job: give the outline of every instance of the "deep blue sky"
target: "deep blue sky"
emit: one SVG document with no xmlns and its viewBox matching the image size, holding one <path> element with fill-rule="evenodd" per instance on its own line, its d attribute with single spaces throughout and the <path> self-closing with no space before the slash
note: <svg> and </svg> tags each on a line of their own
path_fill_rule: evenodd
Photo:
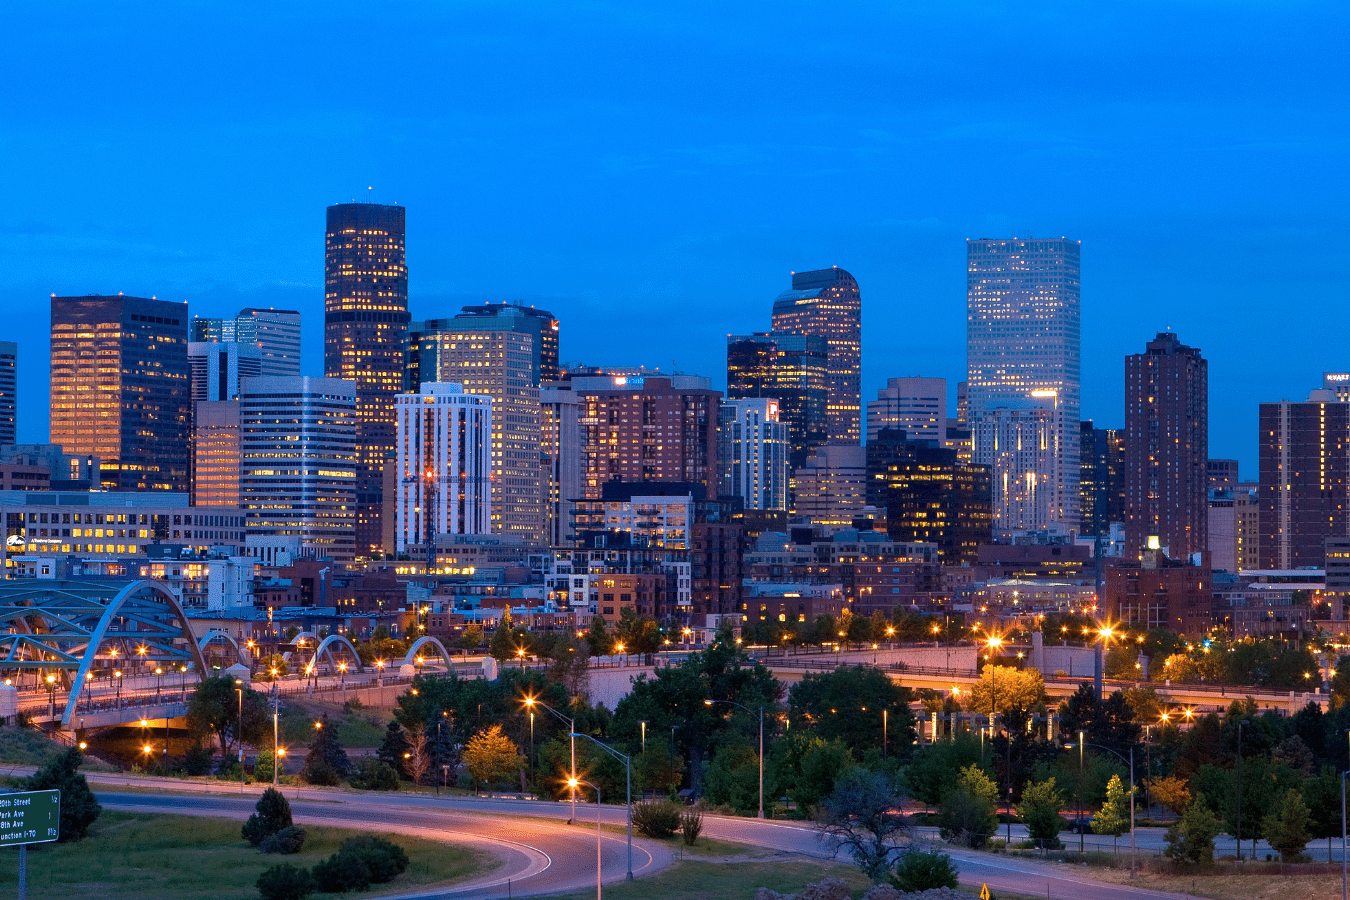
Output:
<svg viewBox="0 0 1350 900">
<path fill-rule="evenodd" d="M 674 365 L 724 383 L 725 334 L 767 329 L 770 303 L 796 270 L 840 264 L 859 278 L 864 299 L 864 400 L 895 374 L 964 376 L 964 238 L 1061 234 L 1083 240 L 1083 414 L 1111 427 L 1123 424 L 1123 356 L 1168 327 L 1209 358 L 1211 456 L 1241 458 L 1244 477 L 1255 477 L 1257 402 L 1303 398 L 1324 370 L 1350 368 L 1347 298 L 1347 4 L 1187 2 L 1133 4 L 966 4 L 318 3 L 255 14 L 201 4 L 94 4 L 58 12 L 36 3 L 6 8 L 0 150 L 7 200 L 0 208 L 0 291 L 22 353 L 20 439 L 46 440 L 48 294 L 127 293 L 188 301 L 193 314 L 227 315 L 248 304 L 296 307 L 306 315 L 306 371 L 320 375 L 324 206 L 353 198 L 405 204 L 413 317 L 452 315 L 464 301 L 523 300 L 551 308 L 562 320 L 562 357 L 604 364 Z"/>
</svg>

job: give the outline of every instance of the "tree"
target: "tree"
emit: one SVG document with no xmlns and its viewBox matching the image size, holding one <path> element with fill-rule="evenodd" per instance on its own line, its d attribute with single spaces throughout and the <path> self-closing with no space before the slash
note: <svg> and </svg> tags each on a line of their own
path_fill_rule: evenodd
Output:
<svg viewBox="0 0 1350 900">
<path fill-rule="evenodd" d="M 1044 702 L 1044 682 L 1039 672 L 1033 669 L 1021 669 L 987 664 L 981 673 L 980 678 L 972 687 L 969 707 L 972 711 L 987 715 L 991 712 L 991 699 L 1001 715 L 1015 707 L 1027 710 L 1035 709 Z"/>
<path fill-rule="evenodd" d="M 377 758 L 397 772 L 403 771 L 404 765 L 404 755 L 408 750 L 408 744 L 402 727 L 397 720 L 391 720 L 388 725 L 384 739 L 376 754 Z"/>
<path fill-rule="evenodd" d="M 1107 747 L 1123 756 L 1127 754 L 1130 747 L 1138 742 L 1142 729 L 1134 720 L 1130 706 L 1123 692 L 1116 691 L 1104 700 L 1098 700 L 1092 684 L 1085 682 L 1077 690 L 1061 707 L 1062 734 L 1074 735 L 1083 730 L 1086 742 Z"/>
<path fill-rule="evenodd" d="M 309 871 L 288 863 L 282 863 L 266 870 L 257 878 L 256 885 L 262 900 L 302 900 L 314 892 L 317 886 Z"/>
<path fill-rule="evenodd" d="M 26 789 L 30 791 L 60 790 L 60 810 L 58 842 L 78 841 L 84 837 L 89 827 L 100 816 L 102 809 L 88 785 L 86 778 L 77 771 L 83 760 L 83 756 L 77 748 L 72 747 L 62 753 L 27 779 Z"/>
<path fill-rule="evenodd" d="M 187 710 L 187 723 L 190 734 L 196 739 L 212 734 L 219 742 L 222 756 L 229 755 L 230 749 L 240 737 L 241 704 L 244 741 L 255 744 L 261 740 L 270 723 L 270 713 L 267 698 L 245 685 L 237 685 L 232 677 L 223 676 L 204 679 L 190 697 Z M 243 690 L 242 700 L 236 690 Z"/>
<path fill-rule="evenodd" d="M 731 806 L 738 814 L 747 814 L 755 811 L 758 800 L 758 760 L 755 750 L 746 743 L 722 747 L 715 755 L 707 773 L 705 785 L 705 797 L 711 804 Z"/>
<path fill-rule="evenodd" d="M 1293 862 L 1304 851 L 1311 837 L 1309 830 L 1309 810 L 1300 791 L 1289 790 L 1284 792 L 1274 809 L 1265 816 L 1262 829 L 1271 848 L 1280 853 L 1282 861 Z"/>
<path fill-rule="evenodd" d="M 917 749 L 914 758 L 904 771 L 904 785 L 909 794 L 929 806 L 937 806 L 946 794 L 957 787 L 961 771 L 968 766 L 981 764 L 981 741 L 975 735 L 968 733 L 957 733 L 952 739 L 923 746 Z"/>
<path fill-rule="evenodd" d="M 1214 839 L 1220 831 L 1218 821 L 1208 807 L 1200 798 L 1195 798 L 1179 821 L 1170 826 L 1166 834 L 1165 855 L 1175 862 L 1192 865 L 1213 863 Z"/>
<path fill-rule="evenodd" d="M 609 655 L 614 642 L 612 636 L 608 633 L 605 620 L 600 616 L 594 616 L 591 621 L 590 626 L 586 634 L 585 639 L 589 649 L 589 655 L 593 657 Z"/>
<path fill-rule="evenodd" d="M 677 790 L 682 781 L 684 768 L 683 761 L 678 754 L 672 753 L 666 743 L 657 741 L 646 751 L 635 757 L 633 761 L 633 775 L 640 789 L 669 794 Z"/>
<path fill-rule="evenodd" d="M 957 889 L 959 884 L 958 871 L 948 855 L 935 850 L 923 851 L 911 846 L 897 861 L 890 883 L 903 894 L 917 893 L 940 888 Z"/>
<path fill-rule="evenodd" d="M 892 858 L 901 851 L 894 843 L 895 838 L 907 830 L 907 822 L 900 810 L 905 800 L 899 789 L 886 774 L 859 768 L 850 771 L 839 780 L 833 793 L 821 805 L 819 823 L 825 838 L 837 847 L 847 848 L 864 874 L 875 882 L 881 882 L 890 875 Z"/>
<path fill-rule="evenodd" d="M 493 725 L 471 738 L 463 753 L 464 763 L 475 782 L 491 783 L 508 780 L 524 767 L 524 761 L 515 742 L 503 734 L 500 726 Z"/>
<path fill-rule="evenodd" d="M 808 817 L 814 815 L 815 808 L 832 793 L 838 780 L 857 765 L 848 747 L 838 739 L 827 741 L 818 736 L 798 731 L 791 734 L 776 745 L 766 764 L 766 792 L 774 797 L 787 796 L 796 806 L 801 815 Z"/>
<path fill-rule="evenodd" d="M 483 629 L 477 625 L 468 625 L 455 641 L 456 647 L 466 652 L 474 650 L 483 644 L 485 635 Z"/>
<path fill-rule="evenodd" d="M 404 740 L 407 748 L 404 753 L 403 766 L 403 771 L 414 784 L 422 784 L 431 765 L 426 729 L 420 722 L 404 730 Z"/>
<path fill-rule="evenodd" d="M 1183 814 L 1191 802 L 1192 794 L 1184 779 L 1173 776 L 1159 776 L 1148 780 L 1146 784 L 1151 798 L 1162 804 L 1166 808 L 1178 815 Z"/>
<path fill-rule="evenodd" d="M 635 615 L 631 609 L 625 607 L 621 614 L 618 630 L 619 641 L 623 644 L 625 651 L 646 656 L 655 653 L 659 646 L 660 638 L 659 626 L 652 617 Z"/>
<path fill-rule="evenodd" d="M 1129 798 L 1118 775 L 1113 775 L 1108 783 L 1106 802 L 1092 820 L 1091 826 L 1094 833 L 1100 835 L 1112 835 L 1114 845 L 1120 835 L 1129 829 Z"/>
<path fill-rule="evenodd" d="M 1064 799 L 1062 793 L 1057 786 L 1053 776 L 1044 781 L 1030 785 L 1023 791 L 1019 812 L 1028 828 L 1030 838 L 1042 849 L 1053 849 L 1059 846 L 1058 836 L 1061 822 L 1060 813 Z"/>
<path fill-rule="evenodd" d="M 940 801 L 938 813 L 939 834 L 944 840 L 956 842 L 974 848 L 981 847 L 997 830 L 996 806 L 998 795 L 997 785 L 977 766 L 972 764 L 961 770 L 956 786 L 947 792 Z"/>
<path fill-rule="evenodd" d="M 856 759 L 860 760 L 867 747 L 880 747 L 885 736 L 887 746 L 892 754 L 905 759 L 912 751 L 916 737 L 914 716 L 910 708 L 914 694 L 876 667 L 857 665 L 820 673 L 807 673 L 788 693 L 789 712 L 796 722 L 809 723 L 810 733 L 826 741 L 837 739 L 852 750 Z"/>
<path fill-rule="evenodd" d="M 293 825 L 292 815 L 289 803 L 283 795 L 274 788 L 268 787 L 255 805 L 255 813 L 251 815 L 241 829 L 242 837 L 252 845 L 257 846 L 266 838 Z"/>
<path fill-rule="evenodd" d="M 316 735 L 305 761 L 302 774 L 306 781 L 313 784 L 335 785 L 350 772 L 351 768 L 347 755 L 339 743 L 334 729 L 330 727 L 326 712 L 321 721 L 316 724 Z"/>
</svg>

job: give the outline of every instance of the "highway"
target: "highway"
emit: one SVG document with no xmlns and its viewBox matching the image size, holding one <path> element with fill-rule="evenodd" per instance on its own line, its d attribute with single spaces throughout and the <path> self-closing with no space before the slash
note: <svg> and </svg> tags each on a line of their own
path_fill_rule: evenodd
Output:
<svg viewBox="0 0 1350 900">
<path fill-rule="evenodd" d="M 368 793 L 290 787 L 286 789 L 297 823 L 367 828 L 458 843 L 486 852 L 499 862 L 493 871 L 444 889 L 397 895 L 404 900 L 451 900 L 466 897 L 498 898 L 583 891 L 595 885 L 596 834 L 594 828 L 596 808 L 592 803 L 578 805 L 578 824 L 566 825 L 570 804 L 506 799 L 445 798 L 422 794 Z M 1060 900 L 1177 900 L 1183 896 L 1097 882 L 1073 866 L 949 849 L 965 884 L 988 883 L 992 890 Z M 242 820 L 250 813 L 263 786 L 253 784 L 236 794 L 222 783 L 179 781 L 118 774 L 88 773 L 100 802 L 110 809 L 226 817 Z M 834 850 L 822 846 L 814 829 L 807 824 L 707 815 L 703 832 L 707 837 L 774 850 L 788 857 L 832 859 Z M 626 878 L 625 809 L 607 804 L 601 808 L 602 878 L 608 884 Z M 638 878 L 660 871 L 675 860 L 670 844 L 633 838 L 633 873 Z"/>
</svg>

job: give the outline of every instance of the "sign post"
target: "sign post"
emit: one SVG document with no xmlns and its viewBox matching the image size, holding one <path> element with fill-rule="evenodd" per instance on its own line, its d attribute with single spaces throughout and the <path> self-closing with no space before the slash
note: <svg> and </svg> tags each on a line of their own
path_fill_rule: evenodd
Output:
<svg viewBox="0 0 1350 900">
<path fill-rule="evenodd" d="M 26 848 L 28 844 L 57 841 L 59 837 L 60 809 L 60 790 L 45 790 L 0 795 L 0 847 L 19 846 L 19 900 L 26 900 Z"/>
</svg>

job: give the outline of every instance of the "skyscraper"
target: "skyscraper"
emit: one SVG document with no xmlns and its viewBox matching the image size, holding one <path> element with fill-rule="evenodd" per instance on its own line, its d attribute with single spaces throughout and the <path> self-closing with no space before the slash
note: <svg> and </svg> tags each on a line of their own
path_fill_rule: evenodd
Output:
<svg viewBox="0 0 1350 900">
<path fill-rule="evenodd" d="M 886 387 L 878 390 L 877 399 L 867 403 L 867 426 L 868 442 L 874 441 L 883 429 L 903 430 L 909 440 L 933 441 L 941 444 L 947 439 L 947 388 L 945 378 L 915 377 L 888 378 Z"/>
<path fill-rule="evenodd" d="M 779 420 L 779 401 L 771 399 L 741 399 L 724 401 L 719 408 L 719 448 L 718 463 L 721 469 L 721 484 L 718 496 L 743 498 L 744 508 L 762 510 L 788 510 L 788 461 L 789 449 L 786 425 Z"/>
<path fill-rule="evenodd" d="M 1025 410 L 1044 406 L 1036 400 L 1054 396 L 1054 421 L 1050 423 L 1043 470 L 1034 472 L 1040 489 L 1051 494 L 1044 499 L 1050 523 L 1068 530 L 1079 526 L 1079 442 L 1077 433 L 1080 404 L 1080 242 L 1064 239 L 1016 239 L 973 239 L 967 242 L 967 364 L 966 401 L 974 442 L 973 461 L 993 467 L 996 531 L 1019 530 L 1023 523 L 1004 521 L 997 499 L 1001 483 L 1008 483 L 1009 473 L 1000 471 L 996 461 L 998 450 L 991 442 L 999 429 L 980 425 L 980 419 L 998 410 Z"/>
<path fill-rule="evenodd" d="M 257 346 L 260 363 L 260 374 L 288 376 L 301 374 L 301 317 L 298 311 L 254 308 L 245 308 L 233 319 L 212 318 L 196 316 L 192 317 L 190 340 L 195 343 L 213 343 L 232 342 Z"/>
<path fill-rule="evenodd" d="M 1288 569 L 1324 565 L 1325 539 L 1350 535 L 1350 511 L 1347 507 L 1350 461 L 1350 406 L 1342 402 L 1283 402 L 1259 404 L 1259 561 L 1262 569 Z"/>
<path fill-rule="evenodd" d="M 191 397 L 194 403 L 204 401 L 224 401 L 236 399 L 240 390 L 240 378 L 256 377 L 262 374 L 261 355 L 257 343 L 219 342 L 188 342 L 188 357 L 191 385 Z"/>
<path fill-rule="evenodd" d="M 465 393 L 459 384 L 426 382 L 418 394 L 401 394 L 397 399 L 397 485 L 395 551 L 401 554 L 433 544 L 438 534 L 478 535 L 491 533 L 492 436 L 492 402 L 489 397 Z"/>
<path fill-rule="evenodd" d="M 112 490 L 158 490 L 187 491 L 190 432 L 190 385 L 187 354 L 188 319 L 186 303 L 121 296 L 53 297 L 51 303 L 50 440 L 70 455 L 99 457 L 103 487 Z"/>
<path fill-rule="evenodd" d="M 1054 390 L 1039 390 L 1029 398 L 984 410 L 973 419 L 973 439 L 976 448 L 983 448 L 983 461 L 976 462 L 992 469 L 992 502 L 995 534 L 1006 538 L 1013 532 L 1049 530 L 1065 524 L 1057 515 L 1061 499 L 1056 473 L 1060 467 L 1057 438 L 1062 432 L 1062 417 Z"/>
<path fill-rule="evenodd" d="M 237 399 L 214 401 L 199 401 L 194 404 L 191 493 L 191 503 L 195 506 L 240 506 L 240 483 L 242 462 L 240 439 L 240 403 Z"/>
<path fill-rule="evenodd" d="M 1100 536 L 1109 533 L 1111 523 L 1125 523 L 1124 430 L 1095 428 L 1092 420 L 1080 421 L 1080 488 L 1081 534 L 1091 536 Z"/>
<path fill-rule="evenodd" d="M 359 552 L 355 544 L 357 459 L 357 390 L 350 381 L 324 378 L 271 376 L 246 379 L 240 399 L 240 499 L 249 534 L 298 535 L 305 553 L 350 563 Z"/>
<path fill-rule="evenodd" d="M 828 381 L 827 402 L 828 442 L 859 445 L 861 441 L 861 303 L 859 285 L 850 273 L 837 267 L 827 269 L 792 273 L 792 289 L 780 294 L 773 305 L 772 326 L 773 331 L 824 337 L 828 343 Z"/>
<path fill-rule="evenodd" d="M 574 540 L 573 515 L 574 501 L 583 496 L 582 486 L 584 461 L 581 448 L 580 408 L 577 396 L 569 385 L 553 382 L 540 388 L 541 422 L 540 453 L 546 536 L 549 546 L 569 546 Z"/>
<path fill-rule="evenodd" d="M 356 452 L 356 553 L 367 557 L 382 550 L 383 468 L 395 446 L 395 397 L 403 391 L 405 357 L 408 341 L 408 277 L 405 252 L 405 211 L 402 207 L 357 203 L 335 205 L 327 209 L 325 268 L 325 376 L 355 382 L 357 435 Z"/>
<path fill-rule="evenodd" d="M 0 341 L 0 444 L 6 445 L 15 443 L 16 438 L 17 380 L 17 343 L 10 341 Z"/>
<path fill-rule="evenodd" d="M 727 341 L 727 399 L 776 399 L 779 404 L 779 419 L 787 425 L 790 448 L 789 467 L 793 469 L 803 466 L 811 451 L 825 444 L 829 438 L 828 405 L 828 373 L 829 345 L 824 337 L 776 332 L 745 335 L 729 335 Z"/>
<path fill-rule="evenodd" d="M 462 307 L 461 313 L 455 318 L 461 328 L 465 326 L 465 319 L 491 319 L 514 318 L 524 320 L 514 326 L 519 330 L 527 328 L 539 337 L 536 342 L 537 370 L 535 377 L 536 383 L 557 381 L 560 376 L 559 354 L 560 350 L 560 328 L 558 319 L 551 312 L 522 304 L 501 303 Z"/>
<path fill-rule="evenodd" d="M 1144 550 L 1149 538 L 1156 535 L 1174 560 L 1208 550 L 1208 519 L 1207 362 L 1196 348 L 1185 346 L 1174 333 L 1160 333 L 1147 344 L 1145 352 L 1125 357 L 1125 476 L 1126 489 L 1125 558 L 1134 559 Z"/>
</svg>

